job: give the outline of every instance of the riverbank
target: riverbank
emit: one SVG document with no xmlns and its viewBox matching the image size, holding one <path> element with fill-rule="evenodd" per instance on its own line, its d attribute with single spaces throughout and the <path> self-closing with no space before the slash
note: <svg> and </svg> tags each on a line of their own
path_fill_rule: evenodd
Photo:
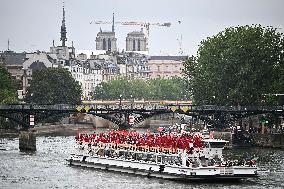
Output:
<svg viewBox="0 0 284 189">
<path fill-rule="evenodd" d="M 284 149 L 284 133 L 267 134 L 253 133 L 255 134 L 251 134 L 252 140 L 253 147 L 254 146 L 262 147 L 275 148 L 279 148 Z"/>
<path fill-rule="evenodd" d="M 35 127 L 31 129 L 30 130 L 35 133 L 36 136 L 75 136 L 78 131 L 86 130 L 86 131 L 90 132 L 94 131 L 94 129 L 93 125 L 87 124 L 58 124 L 56 125 L 46 125 L 38 127 Z M 7 130 L 1 129 L 0 132 L 0 138 L 14 138 L 19 137 L 19 133 L 21 133 L 17 130 Z"/>
<path fill-rule="evenodd" d="M 31 130 L 35 132 L 37 136 L 70 136 L 74 135 L 75 136 L 78 131 L 80 131 L 85 130 L 89 132 L 94 131 L 94 129 L 93 125 L 89 124 L 59 124 L 55 125 L 49 125 L 38 127 L 32 128 Z"/>
<path fill-rule="evenodd" d="M 19 133 L 20 132 L 16 130 L 6 129 L 0 129 L 0 138 L 14 138 L 18 137 Z"/>
</svg>

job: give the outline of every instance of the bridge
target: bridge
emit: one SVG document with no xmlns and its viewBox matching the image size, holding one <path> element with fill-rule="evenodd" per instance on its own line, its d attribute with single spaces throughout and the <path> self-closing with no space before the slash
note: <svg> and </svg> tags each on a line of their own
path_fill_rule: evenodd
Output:
<svg viewBox="0 0 284 189">
<path fill-rule="evenodd" d="M 176 113 L 188 115 L 204 121 L 214 126 L 228 127 L 230 123 L 244 117 L 261 114 L 273 114 L 277 116 L 283 116 L 284 111 L 282 106 L 217 106 L 208 105 L 200 106 L 195 106 L 191 104 L 173 103 L 141 102 L 136 102 L 132 101 L 128 102 L 122 101 L 117 102 L 104 102 L 87 104 L 75 105 L 62 104 L 50 105 L 24 104 L 0 105 L 0 117 L 8 118 L 22 126 L 22 130 L 19 136 L 19 149 L 22 151 L 36 151 L 36 136 L 28 129 L 36 123 L 41 121 L 40 119 L 55 115 L 61 117 L 65 115 L 83 113 L 90 114 L 104 118 L 118 125 L 120 129 L 125 129 L 136 126 L 139 123 L 153 116 L 158 115 L 171 113 L 174 114 Z M 129 120 L 130 116 L 134 118 L 134 122 L 130 123 Z"/>
<path fill-rule="evenodd" d="M 35 115 L 35 122 L 41 121 L 37 117 L 46 118 L 53 115 L 58 115 L 60 116 L 79 113 L 91 114 L 108 120 L 118 125 L 120 129 L 123 129 L 133 127 L 145 120 L 156 115 L 175 113 L 188 115 L 204 121 L 214 126 L 228 126 L 230 122 L 236 121 L 241 118 L 253 115 L 264 114 L 284 115 L 283 106 L 217 106 L 209 105 L 197 106 L 186 103 L 175 103 L 145 102 L 124 101 L 114 102 L 101 102 L 89 104 L 85 103 L 80 105 L 72 105 L 64 104 L 48 105 L 26 104 L 0 105 L 0 117 L 5 117 L 15 122 L 20 125 L 25 129 L 31 128 L 30 121 L 30 117 Z M 129 123 L 129 118 L 130 116 L 134 118 L 134 122 Z"/>
</svg>

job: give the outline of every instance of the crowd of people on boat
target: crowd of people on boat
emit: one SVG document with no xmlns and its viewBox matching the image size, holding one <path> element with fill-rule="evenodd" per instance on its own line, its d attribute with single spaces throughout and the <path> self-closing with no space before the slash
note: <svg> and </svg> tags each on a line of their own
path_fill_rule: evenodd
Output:
<svg viewBox="0 0 284 189">
<path fill-rule="evenodd" d="M 202 135 L 196 135 L 184 133 L 185 134 L 175 133 L 162 133 L 164 132 L 156 133 L 152 133 L 148 131 L 144 133 L 140 133 L 135 130 L 128 131 L 126 130 L 110 130 L 100 133 L 95 133 L 89 134 L 86 132 L 81 133 L 77 133 L 76 138 L 77 143 L 91 144 L 95 145 L 99 143 L 131 145 L 132 146 L 134 145 L 138 147 L 159 148 L 171 149 L 175 151 L 178 149 L 182 149 L 182 150 L 186 149 L 189 151 L 195 148 L 200 148 L 203 146 L 202 141 Z"/>
</svg>

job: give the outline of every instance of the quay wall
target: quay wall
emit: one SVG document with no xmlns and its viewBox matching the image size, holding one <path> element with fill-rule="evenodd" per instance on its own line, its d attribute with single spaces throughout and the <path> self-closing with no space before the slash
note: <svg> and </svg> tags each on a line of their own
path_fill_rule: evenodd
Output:
<svg viewBox="0 0 284 189">
<path fill-rule="evenodd" d="M 284 133 L 266 134 L 257 133 L 253 133 L 252 135 L 251 133 L 252 141 L 253 146 L 265 147 L 280 148 L 284 148 Z"/>
<path fill-rule="evenodd" d="M 250 136 L 252 140 L 251 141 L 251 146 L 260 147 L 279 148 L 280 148 L 284 149 L 284 133 L 276 133 L 272 134 L 266 133 L 267 134 L 255 133 L 251 133 Z M 214 138 L 219 139 L 223 139 L 229 141 L 229 142 L 227 145 L 227 147 L 232 147 L 232 134 L 229 132 L 216 132 L 215 130 L 214 134 Z"/>
</svg>

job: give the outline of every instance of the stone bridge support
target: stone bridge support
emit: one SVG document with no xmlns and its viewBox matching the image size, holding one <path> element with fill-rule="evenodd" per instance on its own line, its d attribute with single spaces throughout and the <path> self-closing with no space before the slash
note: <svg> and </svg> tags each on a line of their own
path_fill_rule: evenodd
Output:
<svg viewBox="0 0 284 189">
<path fill-rule="evenodd" d="M 36 151 L 36 137 L 35 132 L 29 131 L 31 130 L 28 130 L 24 131 L 20 131 L 19 136 L 19 147 L 20 151 Z"/>
</svg>

